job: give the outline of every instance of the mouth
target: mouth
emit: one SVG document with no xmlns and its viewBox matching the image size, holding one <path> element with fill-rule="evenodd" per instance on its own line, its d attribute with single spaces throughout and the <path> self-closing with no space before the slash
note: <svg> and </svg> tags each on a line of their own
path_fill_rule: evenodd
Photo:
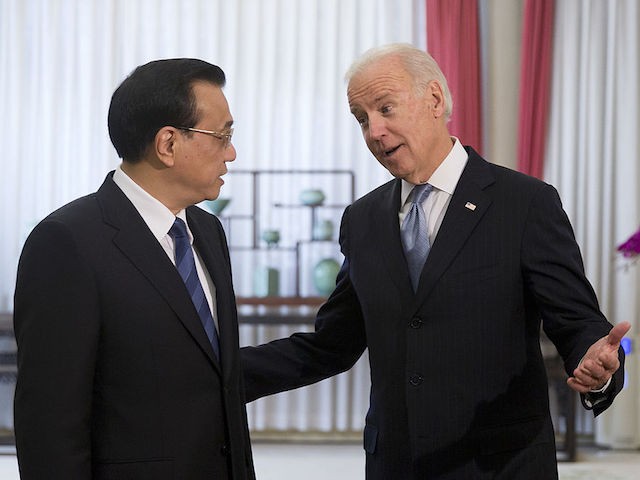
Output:
<svg viewBox="0 0 640 480">
<path fill-rule="evenodd" d="M 392 156 L 401 146 L 402 145 L 399 145 L 390 149 L 384 150 L 381 151 L 383 157 L 387 158 Z"/>
</svg>

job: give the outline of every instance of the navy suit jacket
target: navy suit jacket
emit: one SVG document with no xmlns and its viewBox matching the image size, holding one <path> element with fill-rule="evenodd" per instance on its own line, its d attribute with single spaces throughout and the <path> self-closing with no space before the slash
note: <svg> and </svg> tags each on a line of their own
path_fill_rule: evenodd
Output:
<svg viewBox="0 0 640 480">
<path fill-rule="evenodd" d="M 226 239 L 219 220 L 195 206 L 187 209 L 187 220 L 194 236 L 194 242 L 216 286 L 221 355 L 218 362 L 180 275 L 131 202 L 115 184 L 111 173 L 96 193 L 77 200 L 52 213 L 37 226 L 27 240 L 19 264 L 15 297 L 14 323 L 18 347 L 18 373 L 15 404 L 15 430 L 21 479 L 140 479 L 254 479 L 239 358 L 237 318 Z"/>
<path fill-rule="evenodd" d="M 608 333 L 611 327 L 599 310 L 596 297 L 584 274 L 581 257 L 573 232 L 555 189 L 541 181 L 489 163 L 468 148 L 470 155 L 426 262 L 416 294 L 412 289 L 400 239 L 399 219 L 401 181 L 393 180 L 364 196 L 344 211 L 339 240 L 345 259 L 334 291 L 318 313 L 315 333 L 299 334 L 261 346 L 242 349 L 248 399 L 307 384 L 348 369 L 368 347 L 371 372 L 371 395 L 364 433 L 367 479 L 459 479 L 466 478 L 543 479 L 557 478 L 554 437 L 549 410 L 547 381 L 539 339 L 541 324 L 561 355 L 570 374 L 592 343 Z M 615 374 L 605 401 L 597 406 L 596 414 L 608 406 L 622 386 L 623 368 Z"/>
</svg>

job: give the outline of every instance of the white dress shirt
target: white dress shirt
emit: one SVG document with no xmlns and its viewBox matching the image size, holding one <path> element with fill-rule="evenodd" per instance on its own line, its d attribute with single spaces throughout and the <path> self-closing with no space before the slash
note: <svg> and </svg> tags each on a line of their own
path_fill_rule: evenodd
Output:
<svg viewBox="0 0 640 480">
<path fill-rule="evenodd" d="M 452 149 L 431 176 L 428 181 L 434 188 L 422 205 L 425 212 L 430 243 L 432 245 L 439 230 L 456 187 L 468 160 L 468 154 L 457 138 L 453 137 L 454 143 Z M 402 186 L 399 219 L 401 225 L 410 208 L 411 202 L 406 202 L 414 185 L 402 179 Z"/>
</svg>

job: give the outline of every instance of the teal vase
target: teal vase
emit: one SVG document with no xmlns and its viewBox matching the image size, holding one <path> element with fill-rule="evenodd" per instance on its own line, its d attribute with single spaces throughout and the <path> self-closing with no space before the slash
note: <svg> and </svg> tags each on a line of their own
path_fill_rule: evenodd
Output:
<svg viewBox="0 0 640 480">
<path fill-rule="evenodd" d="M 313 270 L 313 282 L 317 292 L 322 296 L 328 296 L 334 290 L 338 273 L 340 269 L 340 264 L 335 260 L 331 258 L 327 258 L 319 261 L 315 266 Z"/>
<path fill-rule="evenodd" d="M 279 272 L 277 269 L 270 267 L 257 267 L 254 273 L 254 295 L 257 297 L 264 297 L 279 296 Z"/>
<path fill-rule="evenodd" d="M 320 240 L 322 241 L 331 240 L 333 233 L 333 223 L 329 220 L 323 220 L 318 222 L 313 226 L 312 233 L 312 240 Z"/>
</svg>

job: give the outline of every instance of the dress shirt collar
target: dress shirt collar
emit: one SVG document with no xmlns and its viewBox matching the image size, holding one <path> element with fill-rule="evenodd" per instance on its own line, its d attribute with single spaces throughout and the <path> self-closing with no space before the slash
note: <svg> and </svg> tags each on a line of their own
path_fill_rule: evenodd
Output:
<svg viewBox="0 0 640 480">
<path fill-rule="evenodd" d="M 468 154 L 457 137 L 451 137 L 454 142 L 453 147 L 443 161 L 434 172 L 428 181 L 434 188 L 452 195 L 465 167 L 468 158 Z M 414 185 L 402 179 L 401 201 L 400 206 L 404 205 Z"/>
<path fill-rule="evenodd" d="M 170 210 L 158 200 L 152 196 L 136 183 L 118 166 L 115 171 L 113 177 L 114 181 L 132 203 L 143 219 L 154 236 L 160 241 L 167 235 L 176 218 Z M 186 219 L 186 213 L 184 209 L 176 215 L 184 221 L 187 226 L 187 231 L 191 244 L 193 241 L 193 236 L 188 226 Z"/>
</svg>

